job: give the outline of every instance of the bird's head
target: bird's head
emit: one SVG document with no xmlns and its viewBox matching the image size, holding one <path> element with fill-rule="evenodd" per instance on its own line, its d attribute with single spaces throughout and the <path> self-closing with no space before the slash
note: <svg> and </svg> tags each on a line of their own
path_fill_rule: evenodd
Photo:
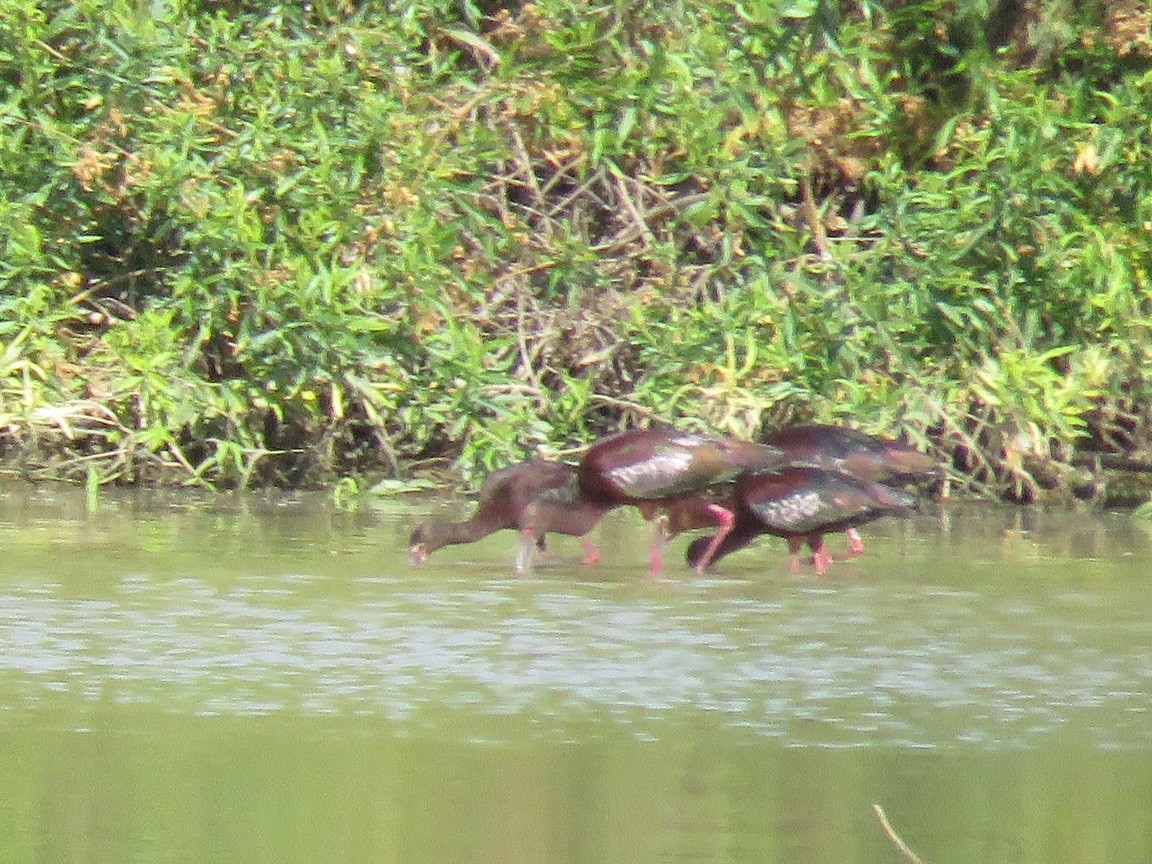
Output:
<svg viewBox="0 0 1152 864">
<path fill-rule="evenodd" d="M 708 546 L 712 539 L 712 535 L 695 538 L 687 547 L 685 559 L 689 567 L 694 569 L 702 558 Z"/>
<path fill-rule="evenodd" d="M 414 529 L 410 537 L 408 554 L 410 563 L 415 566 L 423 564 L 429 554 L 435 547 L 431 539 L 431 532 L 428 525 L 424 524 Z"/>
</svg>

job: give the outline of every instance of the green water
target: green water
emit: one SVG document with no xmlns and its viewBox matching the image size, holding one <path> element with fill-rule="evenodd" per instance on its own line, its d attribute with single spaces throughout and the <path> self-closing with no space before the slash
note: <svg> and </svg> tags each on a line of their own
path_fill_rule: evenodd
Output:
<svg viewBox="0 0 1152 864">
<path fill-rule="evenodd" d="M 439 551 L 418 571 L 407 567 L 403 543 L 415 520 L 459 509 L 430 501 L 385 502 L 353 514 L 335 512 L 322 497 L 236 499 L 171 495 L 105 497 L 95 514 L 69 489 L 0 491 L 0 862 L 892 862 L 902 860 L 871 810 L 880 803 L 899 834 L 928 862 L 1152 862 L 1152 555 L 1148 535 L 1125 516 L 1037 512 L 963 505 L 871 527 L 865 557 L 835 564 L 826 578 L 790 577 L 780 540 L 734 555 L 707 579 L 672 565 L 667 583 L 644 578 L 644 528 L 632 513 L 613 513 L 598 533 L 604 565 L 582 569 L 574 542 L 555 537 L 552 561 L 527 579 L 512 575 L 513 535 Z"/>
</svg>

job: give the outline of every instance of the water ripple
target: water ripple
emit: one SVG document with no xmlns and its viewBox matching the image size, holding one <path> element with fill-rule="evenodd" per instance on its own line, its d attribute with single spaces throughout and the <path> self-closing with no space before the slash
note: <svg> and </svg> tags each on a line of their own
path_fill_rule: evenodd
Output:
<svg viewBox="0 0 1152 864">
<path fill-rule="evenodd" d="M 633 724 L 641 735 L 655 723 L 703 715 L 762 734 L 821 744 L 899 743 L 932 746 L 959 742 L 1020 745 L 1057 730 L 1075 728 L 1102 746 L 1147 746 L 1151 737 L 1152 647 L 1135 619 L 1141 615 L 1077 595 L 999 601 L 976 593 L 905 589 L 894 596 L 879 589 L 786 589 L 769 597 L 713 595 L 705 584 L 662 595 L 508 584 L 407 587 L 401 582 L 374 585 L 354 601 L 300 599 L 306 577 L 267 587 L 239 586 L 223 591 L 191 577 L 162 582 L 135 575 L 123 578 L 113 599 L 70 598 L 59 586 L 10 587 L 0 598 L 0 689 L 29 707 L 70 697 L 86 702 L 163 705 L 165 710 L 188 713 L 350 712 L 400 721 L 432 723 L 443 713 L 535 716 L 555 724 L 597 717 Z"/>
</svg>

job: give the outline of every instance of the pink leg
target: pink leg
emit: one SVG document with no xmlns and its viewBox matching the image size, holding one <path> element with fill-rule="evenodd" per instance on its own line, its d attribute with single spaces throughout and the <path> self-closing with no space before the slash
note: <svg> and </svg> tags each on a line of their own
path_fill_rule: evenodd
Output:
<svg viewBox="0 0 1152 864">
<path fill-rule="evenodd" d="M 517 573 L 532 573 L 533 557 L 537 548 L 537 532 L 531 526 L 521 529 L 521 540 L 515 562 L 515 569 Z"/>
<path fill-rule="evenodd" d="M 848 555 L 852 557 L 858 556 L 864 552 L 864 545 L 861 537 L 855 528 L 848 528 L 845 532 L 849 542 Z"/>
<path fill-rule="evenodd" d="M 649 560 L 650 564 L 650 575 L 657 576 L 663 569 L 662 563 L 663 551 L 667 541 L 667 518 L 661 515 L 652 520 L 650 527 Z"/>
<path fill-rule="evenodd" d="M 600 563 L 600 558 L 597 550 L 590 541 L 583 537 L 579 537 L 578 541 L 585 553 L 584 557 L 580 562 L 581 565 L 594 565 Z"/>
<path fill-rule="evenodd" d="M 705 507 L 706 512 L 713 517 L 717 524 L 718 528 L 705 551 L 694 568 L 697 573 L 703 573 L 711 561 L 718 547 L 725 536 L 730 532 L 735 520 L 732 512 L 716 504 L 709 503 Z"/>
<path fill-rule="evenodd" d="M 533 559 L 534 563 L 540 563 L 550 561 L 550 555 L 547 548 L 546 541 L 546 534 L 543 532 L 537 532 L 535 536 L 535 553 Z"/>
<path fill-rule="evenodd" d="M 797 537 L 788 537 L 789 557 L 789 572 L 793 575 L 799 575 L 800 570 L 799 557 L 799 553 L 803 544 L 803 538 Z"/>
<path fill-rule="evenodd" d="M 816 575 L 820 576 L 826 573 L 831 562 L 831 556 L 824 544 L 822 536 L 817 535 L 808 539 L 808 541 L 813 553 L 813 559 Z"/>
</svg>

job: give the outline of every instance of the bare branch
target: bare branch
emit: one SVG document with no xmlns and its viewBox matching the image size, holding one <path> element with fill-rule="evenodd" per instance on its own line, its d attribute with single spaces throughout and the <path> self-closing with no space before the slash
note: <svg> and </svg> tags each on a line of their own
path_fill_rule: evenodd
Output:
<svg viewBox="0 0 1152 864">
<path fill-rule="evenodd" d="M 887 837 L 911 864 L 925 864 L 922 858 L 917 855 L 894 830 L 881 806 L 877 803 L 873 803 L 872 808 L 882 829 Z"/>
</svg>

